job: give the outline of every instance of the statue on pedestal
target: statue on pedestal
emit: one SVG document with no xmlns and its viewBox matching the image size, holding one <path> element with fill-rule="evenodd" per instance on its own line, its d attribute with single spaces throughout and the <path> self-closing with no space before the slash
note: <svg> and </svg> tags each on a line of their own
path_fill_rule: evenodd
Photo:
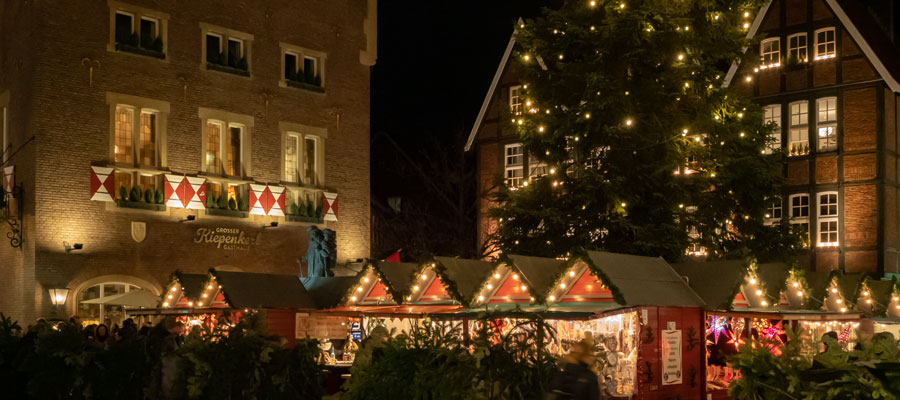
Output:
<svg viewBox="0 0 900 400">
<path fill-rule="evenodd" d="M 308 228 L 309 242 L 306 255 L 298 259 L 298 263 L 307 262 L 307 277 L 319 277 L 334 276 L 332 271 L 336 264 L 336 234 L 334 230 L 330 229 L 321 230 L 317 227 L 313 225 Z"/>
</svg>

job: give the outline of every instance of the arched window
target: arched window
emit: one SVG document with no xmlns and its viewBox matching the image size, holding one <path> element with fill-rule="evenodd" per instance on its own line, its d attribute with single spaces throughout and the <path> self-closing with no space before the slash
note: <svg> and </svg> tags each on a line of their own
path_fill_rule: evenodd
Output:
<svg viewBox="0 0 900 400">
<path fill-rule="evenodd" d="M 84 324 L 92 324 L 105 323 L 108 318 L 110 324 L 120 324 L 124 318 L 124 313 L 122 307 L 117 305 L 89 304 L 83 303 L 84 301 L 107 297 L 142 289 L 142 287 L 134 284 L 120 281 L 109 281 L 83 287 L 76 295 L 76 314 L 82 318 Z"/>
</svg>

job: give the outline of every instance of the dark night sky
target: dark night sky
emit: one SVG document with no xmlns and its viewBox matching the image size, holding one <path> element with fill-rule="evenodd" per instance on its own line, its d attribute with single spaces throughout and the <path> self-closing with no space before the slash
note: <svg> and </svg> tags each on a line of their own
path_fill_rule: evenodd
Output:
<svg viewBox="0 0 900 400">
<path fill-rule="evenodd" d="M 536 16 L 547 1 L 529 0 L 464 0 L 456 1 L 434 0 L 381 0 L 378 5 L 378 59 L 372 74 L 371 120 L 373 137 L 378 132 L 386 133 L 410 151 L 435 139 L 446 140 L 459 131 L 468 133 L 480 107 L 510 36 L 516 18 Z M 377 140 L 372 149 L 372 191 L 384 193 L 385 185 L 380 182 L 391 182 L 392 168 L 384 163 L 394 150 Z"/>
</svg>

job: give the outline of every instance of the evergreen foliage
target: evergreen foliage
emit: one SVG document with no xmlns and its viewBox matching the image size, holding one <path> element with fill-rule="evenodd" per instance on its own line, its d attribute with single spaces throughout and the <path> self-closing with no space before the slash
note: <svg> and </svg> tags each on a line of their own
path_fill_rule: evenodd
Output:
<svg viewBox="0 0 900 400">
<path fill-rule="evenodd" d="M 789 224 L 765 225 L 766 200 L 780 194 L 782 153 L 765 154 L 768 137 L 774 126 L 764 126 L 760 107 L 737 95 L 733 86 L 743 84 L 739 78 L 729 87 L 722 86 L 728 65 L 745 56 L 745 63 L 759 63 L 758 54 L 742 51 L 747 46 L 744 11 L 754 14 L 763 1 L 757 0 L 629 1 L 597 1 L 593 8 L 587 1 L 567 1 L 559 10 L 545 11 L 542 17 L 517 26 L 516 38 L 519 49 L 512 60 L 522 76 L 521 113 L 512 113 L 506 121 L 518 132 L 528 159 L 523 162 L 527 174 L 531 163 L 544 162 L 548 173 L 516 189 L 501 183 L 491 198 L 500 205 L 488 213 L 500 223 L 491 245 L 508 253 L 553 257 L 564 256 L 569 249 L 582 247 L 622 253 L 661 256 L 671 261 L 681 258 L 690 244 L 703 246 L 711 257 L 752 255 L 764 261 L 791 256 L 800 246 L 800 235 L 794 234 Z"/>
</svg>

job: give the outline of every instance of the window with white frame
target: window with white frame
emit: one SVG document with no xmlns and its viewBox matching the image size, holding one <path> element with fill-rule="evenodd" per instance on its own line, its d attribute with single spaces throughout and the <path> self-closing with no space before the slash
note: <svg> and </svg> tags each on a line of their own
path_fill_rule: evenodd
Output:
<svg viewBox="0 0 900 400">
<path fill-rule="evenodd" d="M 793 102 L 789 104 L 790 116 L 789 155 L 803 155 L 809 153 L 808 126 L 808 102 L 804 100 L 802 101 Z"/>
<path fill-rule="evenodd" d="M 510 87 L 509 92 L 509 104 L 511 112 L 515 115 L 518 115 L 522 113 L 523 103 L 521 97 L 521 85 L 518 85 Z"/>
<path fill-rule="evenodd" d="M 809 194 L 795 194 L 790 196 L 789 195 L 790 211 L 790 222 L 792 225 L 800 227 L 801 231 L 806 232 L 806 237 L 804 241 L 808 241 L 809 223 Z"/>
<path fill-rule="evenodd" d="M 782 201 L 781 197 L 775 197 L 767 200 L 766 207 L 765 219 L 771 221 L 776 221 L 782 219 Z"/>
<path fill-rule="evenodd" d="M 202 41 L 202 62 L 208 69 L 246 76 L 250 76 L 251 52 L 251 46 L 253 35 L 221 27 L 201 23 Z"/>
<path fill-rule="evenodd" d="M 529 172 L 528 177 L 529 181 L 534 181 L 534 180 L 549 174 L 549 168 L 546 163 L 542 162 L 534 157 L 530 155 L 529 166 Z"/>
<path fill-rule="evenodd" d="M 505 180 L 508 187 L 515 188 L 521 186 L 523 182 L 524 172 L 524 155 L 521 143 L 514 143 L 505 146 L 505 155 L 504 159 L 505 175 Z"/>
<path fill-rule="evenodd" d="M 325 53 L 304 48 L 284 43 L 281 43 L 282 55 L 282 62 L 283 78 L 281 82 L 281 86 L 288 86 L 305 88 L 309 85 L 320 88 L 324 86 L 324 65 L 326 56 Z"/>
<path fill-rule="evenodd" d="M 769 140 L 766 146 L 766 152 L 770 153 L 781 148 L 781 105 L 779 104 L 763 106 L 763 123 L 766 125 L 773 124 L 776 126 L 769 134 Z"/>
<path fill-rule="evenodd" d="M 817 112 L 816 127 L 818 146 L 818 151 L 832 151 L 837 149 L 837 97 L 817 98 Z"/>
<path fill-rule="evenodd" d="M 799 33 L 788 36 L 788 58 L 793 62 L 808 62 L 808 42 L 806 33 Z"/>
<path fill-rule="evenodd" d="M 831 28 L 820 29 L 815 32 L 815 59 L 818 60 L 830 58 L 834 58 L 836 56 L 835 35 L 835 28 L 831 27 Z"/>
<path fill-rule="evenodd" d="M 301 134 L 294 132 L 288 132 L 285 134 L 284 155 L 284 181 L 292 183 L 300 183 L 301 167 L 300 159 L 301 143 Z"/>
<path fill-rule="evenodd" d="M 165 118 L 169 108 L 168 103 L 127 95 L 111 94 L 107 96 L 111 111 L 110 159 L 117 168 L 114 177 L 116 189 L 115 198 L 122 200 L 141 200 L 152 202 L 158 197 L 156 192 L 162 190 L 161 176 L 165 166 Z M 147 190 L 152 197 L 147 199 Z"/>
<path fill-rule="evenodd" d="M 317 136 L 306 135 L 304 138 L 304 183 L 311 186 L 318 186 L 320 182 L 318 180 L 319 175 L 318 166 L 319 164 L 318 159 L 320 140 Z"/>
<path fill-rule="evenodd" d="M 139 286 L 123 282 L 117 282 L 113 281 L 95 285 L 79 290 L 75 297 L 76 301 L 76 310 L 75 314 L 82 319 L 82 324 L 95 324 L 104 323 L 108 319 L 113 323 L 120 325 L 125 316 L 122 305 L 111 305 L 95 303 L 85 303 L 85 301 L 102 299 L 108 297 L 119 295 L 133 291 L 143 289 Z"/>
<path fill-rule="evenodd" d="M 169 16 L 164 13 L 116 1 L 110 0 L 110 41 L 109 46 L 110 50 L 123 51 L 158 58 L 165 58 L 166 48 L 166 29 Z"/>
<path fill-rule="evenodd" d="M 251 176 L 250 167 L 251 131 L 253 124 L 253 117 L 212 109 L 200 108 L 199 115 L 201 120 L 202 146 L 202 172 L 211 175 L 227 176 L 239 178 Z"/>
<path fill-rule="evenodd" d="M 838 218 L 839 214 L 838 199 L 838 192 L 824 192 L 818 194 L 818 205 L 819 209 L 818 218 L 818 246 L 825 247 L 838 246 L 839 242 L 838 236 Z"/>
<path fill-rule="evenodd" d="M 769 39 L 765 39 L 760 43 L 761 61 L 760 69 L 762 69 L 780 66 L 780 38 L 771 38 Z"/>
</svg>

